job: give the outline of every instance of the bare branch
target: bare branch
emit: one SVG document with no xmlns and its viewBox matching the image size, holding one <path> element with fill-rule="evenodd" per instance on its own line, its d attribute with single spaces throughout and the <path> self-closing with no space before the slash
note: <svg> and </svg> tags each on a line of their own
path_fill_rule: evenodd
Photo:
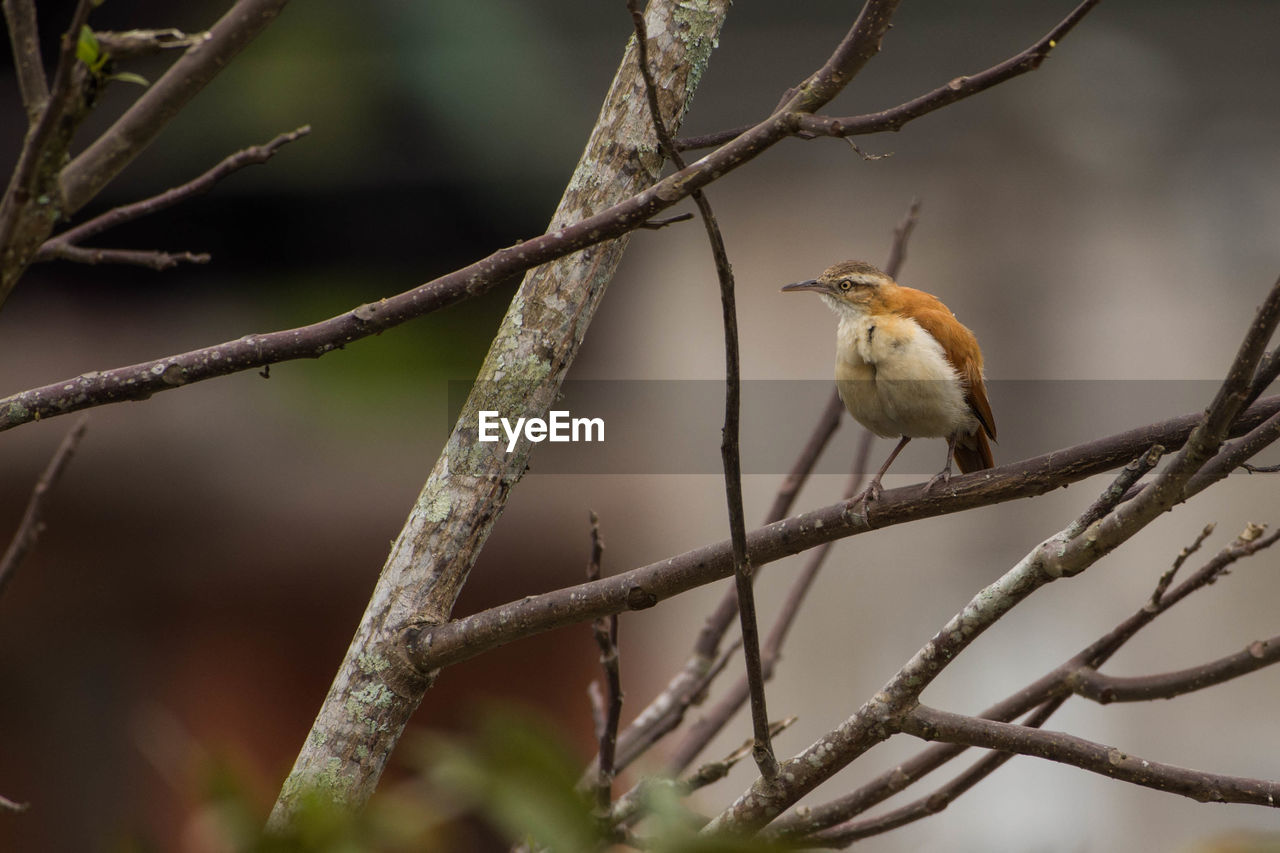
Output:
<svg viewBox="0 0 1280 853">
<path fill-rule="evenodd" d="M 3 0 L 3 9 L 10 37 L 18 86 L 30 125 L 35 125 L 49 98 L 48 84 L 44 74 L 42 58 L 40 52 L 34 0 Z"/>
<path fill-rule="evenodd" d="M 207 35 L 189 48 L 111 127 L 61 170 L 60 182 L 64 213 L 69 215 L 80 209 L 155 139 L 168 122 L 244 48 L 279 15 L 288 0 L 238 0 L 210 29 Z"/>
<path fill-rule="evenodd" d="M 884 833 L 910 823 L 941 812 L 953 801 L 993 773 L 1015 755 L 1009 752 L 990 752 L 951 780 L 933 792 L 901 807 L 869 819 L 847 822 L 805 837 L 805 843 L 817 846 L 841 848 L 861 839 Z M 1068 697 L 1064 696 L 1043 704 L 1022 726 L 1039 729 Z"/>
<path fill-rule="evenodd" d="M 610 812 L 612 783 L 615 772 L 614 759 L 623 696 L 621 688 L 617 640 L 618 636 L 618 618 L 616 613 L 594 619 L 593 631 L 600 654 L 600 662 L 605 675 L 606 697 L 601 697 L 597 736 L 599 743 L 599 760 L 596 784 L 596 809 L 601 820 L 606 820 Z M 587 571 L 588 580 L 600 579 L 604 544 L 600 534 L 598 515 L 591 511 L 591 554 Z"/>
<path fill-rule="evenodd" d="M 773 752 L 762 669 L 751 565 L 746 554 L 740 455 L 740 361 L 734 278 L 721 231 L 711 206 L 702 190 L 693 190 L 692 197 L 702 219 L 709 241 L 720 287 L 725 355 L 725 410 L 721 449 L 724 483 L 734 567 L 735 586 L 754 734 L 753 754 L 762 777 L 769 781 L 777 774 L 777 762 Z M 647 30 L 638 0 L 627 0 L 636 35 L 637 59 L 656 136 L 665 155 L 681 170 L 686 167 L 663 120 L 656 84 L 648 64 Z"/>
<path fill-rule="evenodd" d="M 910 121 L 986 90 L 1010 79 L 1038 68 L 1052 50 L 1100 0 L 1086 0 L 1046 35 L 1021 53 L 974 75 L 959 77 L 928 93 L 898 106 L 880 112 L 839 118 L 816 115 L 803 116 L 797 127 L 797 134 L 809 138 L 817 136 L 845 137 L 899 130 Z M 744 127 L 678 140 L 677 144 L 683 150 L 720 146 L 731 141 L 751 128 Z"/>
<path fill-rule="evenodd" d="M 1044 758 L 1142 786 L 1178 794 L 1202 802 L 1243 803 L 1280 808 L 1280 783 L 1221 775 L 1159 763 L 1128 754 L 1120 750 L 1060 732 L 1052 732 L 966 716 L 921 706 L 908 713 L 902 720 L 902 731 L 927 740 L 942 740 Z"/>
<path fill-rule="evenodd" d="M 207 40 L 211 37 L 208 31 L 189 34 L 173 28 L 162 29 L 137 29 L 125 31 L 97 31 L 95 35 L 102 49 L 115 60 L 124 60 L 154 55 L 169 50 L 193 47 Z"/>
<path fill-rule="evenodd" d="M 0 203 L 0 305 L 4 302 L 29 262 L 30 256 L 47 235 L 53 224 L 64 212 L 53 196 L 57 170 L 65 157 L 73 135 L 88 109 L 85 88 L 88 72 L 76 57 L 78 38 L 93 5 L 92 0 L 78 0 L 68 29 L 62 36 L 58 61 L 50 91 L 38 118 L 31 126 L 26 136 L 9 184 Z M 39 210 L 31 211 L 32 204 L 38 205 Z"/>
<path fill-rule="evenodd" d="M 1078 695 L 1100 703 L 1145 701 L 1171 698 L 1217 685 L 1273 664 L 1280 660 L 1280 635 L 1267 640 L 1255 641 L 1241 651 L 1195 667 L 1151 676 L 1125 677 L 1106 676 L 1092 669 L 1082 669 L 1073 677 L 1072 686 Z"/>
<path fill-rule="evenodd" d="M 1171 463 L 1134 500 L 1088 526 L 1088 535 L 1071 535 L 1080 528 L 1080 520 L 1038 545 L 998 580 L 981 591 L 899 670 L 888 683 L 843 723 L 783 766 L 779 776 L 785 783 L 753 786 L 707 826 L 707 832 L 758 830 L 805 794 L 892 733 L 894 722 L 910 712 L 923 689 L 979 635 L 1044 584 L 1080 573 L 1184 498 L 1184 488 L 1191 477 L 1216 451 L 1236 417 L 1265 345 L 1280 318 L 1280 285 L 1278 281 L 1253 319 L 1219 393 Z M 1109 492 L 1123 494 L 1118 482 Z"/>
<path fill-rule="evenodd" d="M 718 542 L 596 582 L 534 596 L 418 632 L 409 643 L 410 658 L 424 671 L 452 665 L 516 639 L 609 613 L 651 607 L 663 599 L 732 574 L 728 542 Z M 1115 468 L 1156 443 L 1169 448 L 1181 447 L 1202 415 L 1190 414 L 985 471 L 953 477 L 947 495 L 927 492 L 924 483 L 886 491 L 872 509 L 876 529 L 1040 494 Z M 851 513 L 843 501 L 764 526 L 748 534 L 747 546 L 752 565 L 757 567 L 830 541 L 869 531 L 865 517 Z M 1279 396 L 1263 399 L 1238 420 L 1232 429 L 1242 431 L 1280 412 Z"/>
<path fill-rule="evenodd" d="M 20 524 L 8 548 L 0 560 L 0 593 L 12 577 L 18 566 L 35 544 L 44 528 L 43 520 L 49 498 L 66 467 L 87 430 L 88 418 L 83 415 L 62 441 L 36 483 Z"/>
<path fill-rule="evenodd" d="M 812 584 L 830 552 L 833 542 L 828 542 L 815 549 L 788 591 L 787 596 L 761 651 L 763 677 L 767 680 L 771 679 L 781 655 L 781 649 Z M 667 772 L 672 775 L 684 770 L 719 732 L 749 697 L 748 682 L 743 678 L 734 684 L 726 694 L 691 727 L 668 761 Z M 865 476 L 866 467 L 874 435 L 864 430 L 853 465 L 853 471 L 844 494 L 845 501 L 856 494 Z"/>
<path fill-rule="evenodd" d="M 97 260 L 84 258 L 80 253 L 91 253 L 98 250 L 80 249 L 77 244 L 108 229 L 160 211 L 208 191 L 221 180 L 250 165 L 266 163 L 281 147 L 309 133 L 311 127 L 303 126 L 293 131 L 279 135 L 267 143 L 248 147 L 229 156 L 195 179 L 144 200 L 115 208 L 46 240 L 33 260 L 40 261 L 60 258 L 88 263 L 116 262 L 121 263 L 140 263 L 127 260 Z M 146 255 L 157 255 L 199 263 L 208 262 L 208 256 L 185 253 L 170 256 L 160 252 L 147 252 Z"/>
<path fill-rule="evenodd" d="M 1072 694 L 1068 681 L 1082 667 L 1099 668 L 1153 620 L 1189 595 L 1214 583 L 1233 563 L 1247 555 L 1239 542 L 1225 548 L 1155 603 L 1149 601 L 1111 631 L 1039 679 L 979 714 L 981 718 L 1007 722 L 1036 709 L 1024 725 L 1041 726 Z M 827 841 L 851 840 L 887 830 L 886 821 L 897 821 L 896 826 L 930 814 L 932 796 L 872 820 L 853 822 L 848 820 L 901 791 L 964 752 L 967 746 L 941 743 L 922 752 L 848 794 L 831 801 L 783 816 L 769 828 L 769 835 L 790 838 L 818 837 Z M 997 754 L 983 759 L 938 792 L 963 783 L 972 774 L 993 772 L 1003 761 Z M 832 835 L 814 833 L 831 826 Z"/>
<path fill-rule="evenodd" d="M 66 244 L 46 242 L 41 249 L 41 255 L 37 260 L 46 261 L 55 259 L 90 265 L 109 264 L 138 266 L 159 271 L 170 269 L 182 263 L 207 264 L 212 258 L 206 253 L 177 252 L 173 253 L 160 251 L 89 248 Z"/>
<path fill-rule="evenodd" d="M 1169 570 L 1162 574 L 1150 598 L 1148 606 L 1152 608 L 1159 607 L 1164 595 L 1175 576 L 1187 559 L 1198 550 L 1215 528 L 1214 524 L 1210 523 L 1206 525 L 1191 544 L 1180 551 Z"/>
</svg>

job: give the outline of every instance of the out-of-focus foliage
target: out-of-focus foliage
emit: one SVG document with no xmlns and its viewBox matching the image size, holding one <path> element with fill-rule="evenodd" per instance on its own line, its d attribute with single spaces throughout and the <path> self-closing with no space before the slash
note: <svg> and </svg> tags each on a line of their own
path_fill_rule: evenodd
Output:
<svg viewBox="0 0 1280 853">
<path fill-rule="evenodd" d="M 222 853 L 402 853 L 472 849 L 479 838 L 505 848 L 521 843 L 529 849 L 560 853 L 629 848 L 625 844 L 611 847 L 587 797 L 576 787 L 583 763 L 555 727 L 529 713 L 493 710 L 480 714 L 472 734 L 461 736 L 432 734 L 403 745 L 410 772 L 399 780 L 386 779 L 367 807 L 354 815 L 339 808 L 321 790 L 302 800 L 289 835 L 266 835 L 263 800 L 231 762 L 213 761 L 204 769 L 199 816 L 185 829 L 185 848 Z M 673 785 L 646 785 L 644 817 L 630 832 L 643 849 L 657 853 L 761 853 L 782 848 L 747 839 L 709 838 L 698 833 L 707 818 L 690 811 Z M 155 847 L 137 839 L 120 844 L 119 853 L 148 853 Z"/>
</svg>

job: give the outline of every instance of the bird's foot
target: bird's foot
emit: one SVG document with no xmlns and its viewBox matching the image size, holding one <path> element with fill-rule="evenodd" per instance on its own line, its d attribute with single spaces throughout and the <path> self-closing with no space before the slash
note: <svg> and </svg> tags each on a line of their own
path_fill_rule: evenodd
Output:
<svg viewBox="0 0 1280 853">
<path fill-rule="evenodd" d="M 925 493 L 929 493 L 936 487 L 940 485 L 945 486 L 949 485 L 952 476 L 950 468 L 946 468 L 929 480 L 924 489 Z"/>
<path fill-rule="evenodd" d="M 871 527 L 869 516 L 869 504 L 880 500 L 883 490 L 880 480 L 877 476 L 864 490 L 860 495 L 850 499 L 848 505 L 851 509 L 855 507 L 860 509 L 859 513 L 867 527 Z"/>
</svg>

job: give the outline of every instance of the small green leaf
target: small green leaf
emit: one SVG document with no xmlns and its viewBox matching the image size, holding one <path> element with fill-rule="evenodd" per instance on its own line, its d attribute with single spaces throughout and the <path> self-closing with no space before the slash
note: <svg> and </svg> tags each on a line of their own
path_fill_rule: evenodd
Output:
<svg viewBox="0 0 1280 853">
<path fill-rule="evenodd" d="M 138 84 L 144 87 L 149 87 L 149 81 L 140 75 L 130 72 L 121 72 L 110 75 L 105 79 L 109 80 L 118 81 Z"/>
<path fill-rule="evenodd" d="M 85 24 L 80 32 L 77 44 L 76 55 L 79 60 L 91 68 L 95 68 L 101 53 L 98 41 L 92 30 Z"/>
</svg>

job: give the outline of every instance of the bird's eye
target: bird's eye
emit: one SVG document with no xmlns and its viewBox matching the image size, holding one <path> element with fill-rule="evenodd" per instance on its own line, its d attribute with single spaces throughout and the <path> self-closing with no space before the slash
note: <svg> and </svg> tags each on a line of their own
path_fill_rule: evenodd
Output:
<svg viewBox="0 0 1280 853">
<path fill-rule="evenodd" d="M 841 291 L 847 291 L 851 290 L 854 284 L 853 280 L 847 278 L 842 280 L 837 284 Z"/>
</svg>

